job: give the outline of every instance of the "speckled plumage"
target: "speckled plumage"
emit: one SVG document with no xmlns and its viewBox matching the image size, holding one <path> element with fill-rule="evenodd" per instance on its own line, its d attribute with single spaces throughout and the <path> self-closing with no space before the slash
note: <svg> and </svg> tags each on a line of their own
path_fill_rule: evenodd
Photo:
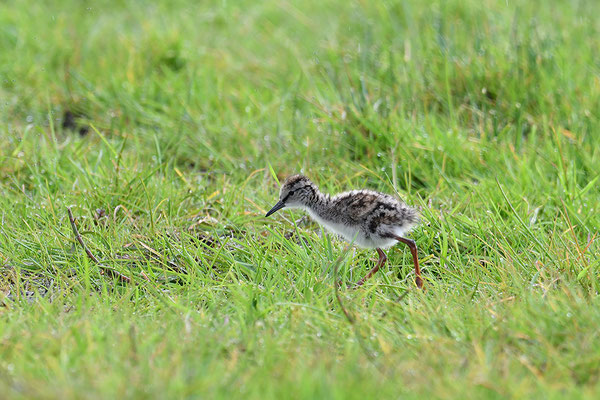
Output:
<svg viewBox="0 0 600 400">
<path fill-rule="evenodd" d="M 379 263 L 359 284 L 376 272 L 387 258 L 381 249 L 391 247 L 400 240 L 410 246 L 417 275 L 417 285 L 422 286 L 414 241 L 401 237 L 412 229 L 419 221 L 418 213 L 412 208 L 390 195 L 370 190 L 356 190 L 339 194 L 332 197 L 319 191 L 318 187 L 304 175 L 293 175 L 286 179 L 281 187 L 279 201 L 267 214 L 267 217 L 281 208 L 299 208 L 308 212 L 312 218 L 330 231 L 341 236 L 348 241 L 361 247 L 370 248 L 376 248 L 380 256 Z"/>
</svg>

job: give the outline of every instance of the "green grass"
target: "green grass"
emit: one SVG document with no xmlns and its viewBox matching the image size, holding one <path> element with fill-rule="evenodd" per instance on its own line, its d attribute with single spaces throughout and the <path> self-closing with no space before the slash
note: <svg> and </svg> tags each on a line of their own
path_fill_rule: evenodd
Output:
<svg viewBox="0 0 600 400">
<path fill-rule="evenodd" d="M 593 1 L 460 0 L 434 1 L 335 2 L 331 1 L 101 2 L 4 1 L 0 6 L 0 389 L 3 398 L 308 398 L 598 398 L 600 394 L 600 244 L 600 19 L 600 3 Z M 345 245 L 308 220 L 296 223 L 302 213 L 285 211 L 267 219 L 262 216 L 277 201 L 278 180 L 301 170 L 329 193 L 365 187 L 396 194 L 421 209 L 423 224 L 414 231 L 428 290 L 421 292 L 414 287 L 410 254 L 403 246 L 389 251 L 389 264 L 360 290 L 341 292 L 342 301 L 357 322 L 347 321 L 334 295 L 334 262 L 345 253 Z M 342 280 L 357 281 L 372 264 L 376 252 L 351 249 L 339 265 Z M 71 206 L 84 241 L 105 266 L 132 278 L 129 285 L 102 273 L 75 242 L 66 211 Z M 68 111 L 89 131 L 84 136 L 62 124 Z"/>
</svg>

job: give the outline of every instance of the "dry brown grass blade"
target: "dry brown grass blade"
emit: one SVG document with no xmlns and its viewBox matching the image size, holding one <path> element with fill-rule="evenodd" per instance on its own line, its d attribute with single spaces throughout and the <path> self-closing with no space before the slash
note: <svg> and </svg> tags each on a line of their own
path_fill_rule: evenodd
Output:
<svg viewBox="0 0 600 400">
<path fill-rule="evenodd" d="M 106 266 L 102 265 L 85 244 L 80 234 L 76 225 L 74 217 L 70 207 L 67 207 L 68 214 L 70 223 L 76 240 L 82 247 L 89 258 L 98 265 L 102 273 L 105 273 L 111 277 L 115 277 L 124 282 L 130 283 L 132 279 Z"/>
</svg>

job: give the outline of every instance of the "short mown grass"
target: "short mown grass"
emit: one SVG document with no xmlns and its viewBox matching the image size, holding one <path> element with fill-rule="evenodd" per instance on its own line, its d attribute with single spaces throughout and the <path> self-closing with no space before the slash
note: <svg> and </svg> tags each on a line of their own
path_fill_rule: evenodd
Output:
<svg viewBox="0 0 600 400">
<path fill-rule="evenodd" d="M 20 0 L 0 4 L 0 398 L 10 398 L 597 398 L 600 394 L 600 244 L 600 19 L 600 3 L 589 1 L 530 2 L 525 0 L 337 2 L 330 1 L 98 2 Z M 349 248 L 297 212 L 285 211 L 267 219 L 263 215 L 277 200 L 279 180 L 302 171 L 328 193 L 366 187 L 395 194 L 421 210 L 423 224 L 414 231 L 426 283 L 424 293 L 414 288 L 410 252 L 399 246 L 389 251 L 389 264 L 360 290 L 341 290 L 340 298 L 355 323 L 347 320 L 334 292 L 336 259 L 342 281 L 357 281 L 373 263 L 376 252 Z M 66 208 L 71 207 L 83 240 L 103 266 L 88 258 L 72 232 Z M 129 284 L 110 274 L 111 269 L 131 279 Z"/>
</svg>

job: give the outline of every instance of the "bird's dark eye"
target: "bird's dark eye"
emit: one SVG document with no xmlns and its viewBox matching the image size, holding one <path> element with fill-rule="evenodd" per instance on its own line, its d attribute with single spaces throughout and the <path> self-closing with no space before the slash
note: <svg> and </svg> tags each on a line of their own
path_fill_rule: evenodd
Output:
<svg viewBox="0 0 600 400">
<path fill-rule="evenodd" d="M 293 190 L 289 192 L 288 195 L 289 196 L 293 196 L 294 195 L 294 191 Z"/>
</svg>

